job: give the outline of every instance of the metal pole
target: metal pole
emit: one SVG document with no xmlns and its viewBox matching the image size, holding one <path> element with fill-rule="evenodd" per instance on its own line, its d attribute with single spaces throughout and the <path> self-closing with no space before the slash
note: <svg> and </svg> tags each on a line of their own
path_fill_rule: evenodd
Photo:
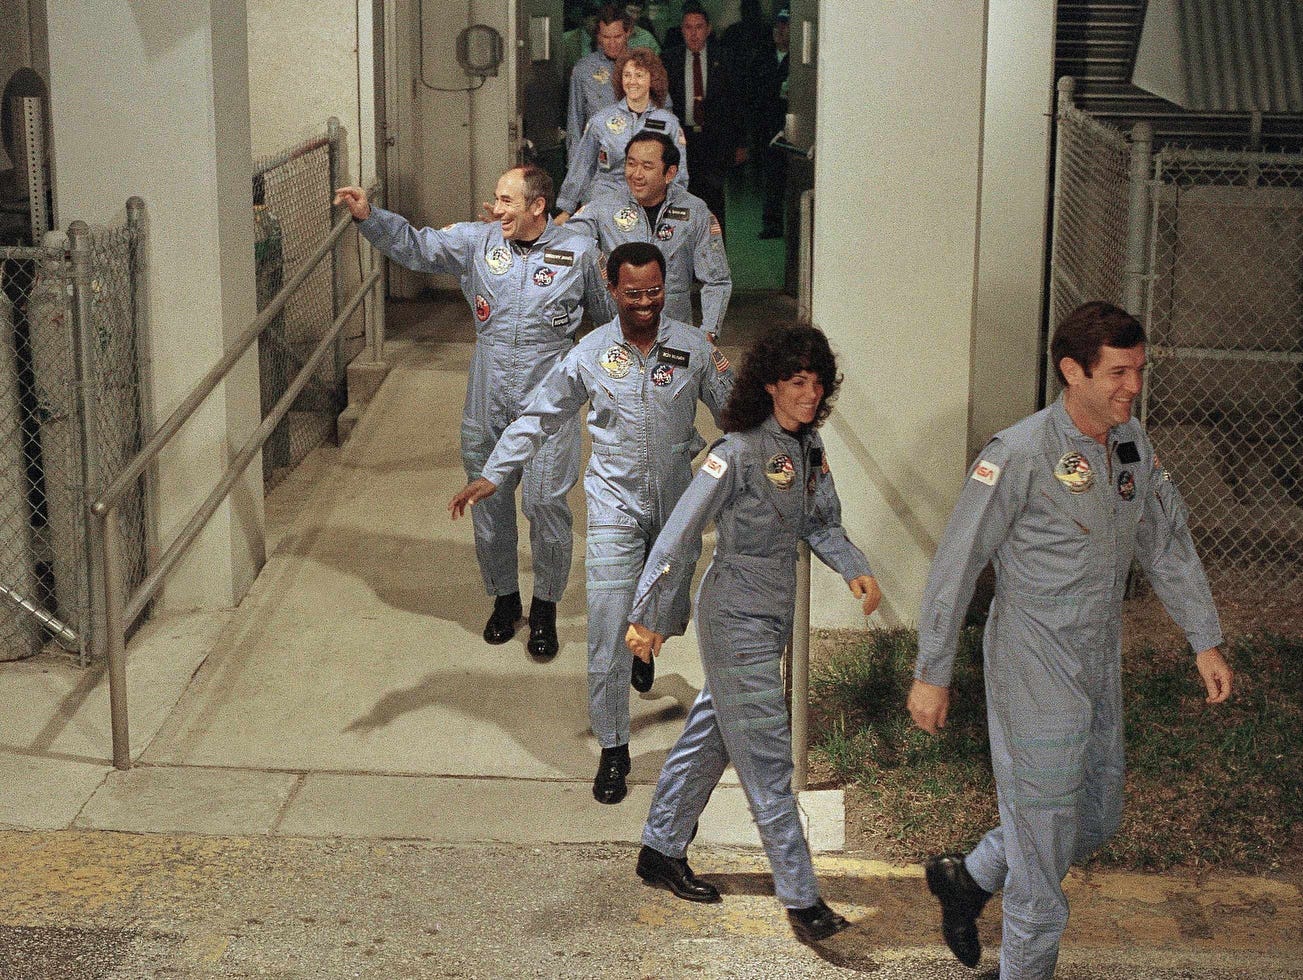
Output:
<svg viewBox="0 0 1303 980">
<path fill-rule="evenodd" d="M 1149 175 L 1153 138 L 1152 124 L 1140 121 L 1132 128 L 1131 139 L 1127 237 L 1123 282 L 1123 307 L 1134 316 L 1143 316 L 1145 285 L 1147 277 L 1146 260 L 1146 248 L 1150 224 L 1149 201 Z"/>
<path fill-rule="evenodd" d="M 340 186 L 341 156 L 341 123 L 338 117 L 332 116 L 327 120 L 329 193 L 333 198 L 334 189 Z M 330 255 L 331 277 L 332 322 L 339 313 L 340 281 L 340 270 L 341 264 L 339 257 L 340 246 L 337 242 Z M 345 370 L 343 343 L 341 333 L 341 342 L 336 344 L 333 354 L 333 380 L 337 389 Z M 334 208 L 331 213 L 332 223 L 334 219 Z"/>
<path fill-rule="evenodd" d="M 807 189 L 800 194 L 799 204 L 800 224 L 798 252 L 798 321 L 809 324 L 812 320 L 813 225 L 814 219 L 814 189 Z"/>
<path fill-rule="evenodd" d="M 1049 404 L 1057 394 L 1057 377 L 1050 344 L 1050 340 L 1058 314 L 1057 294 L 1062 287 L 1058 274 L 1058 256 L 1062 196 L 1062 177 L 1065 159 L 1064 149 L 1065 137 L 1061 120 L 1066 109 L 1072 108 L 1075 83 L 1071 76 L 1062 76 L 1057 83 L 1057 93 L 1054 166 L 1052 199 L 1050 269 L 1049 321 L 1045 346 L 1045 379 L 1041 394 L 1041 405 Z"/>
<path fill-rule="evenodd" d="M 72 270 L 72 352 L 77 391 L 76 405 L 78 438 L 80 443 L 80 474 L 83 507 L 81 511 L 89 603 L 88 622 L 80 624 L 84 640 L 81 658 L 83 667 L 92 659 L 102 657 L 105 649 L 104 612 L 99 574 L 102 567 L 100 552 L 101 542 L 92 530 L 89 508 L 99 493 L 98 446 L 94 431 L 98 418 L 98 402 L 95 379 L 95 358 L 96 344 L 91 312 L 92 278 L 92 259 L 89 227 L 84 221 L 74 221 L 68 229 Z"/>
<path fill-rule="evenodd" d="M 387 259 L 383 253 L 372 249 L 372 268 L 380 271 L 379 287 L 368 298 L 368 309 L 373 310 L 373 326 L 374 348 L 372 356 L 373 361 L 383 360 L 385 351 L 386 337 L 387 267 Z M 374 189 L 374 201 L 382 206 L 385 199 L 384 188 L 377 180 Z"/>
<path fill-rule="evenodd" d="M 138 403 L 141 419 L 142 441 L 145 434 L 153 433 L 156 428 L 152 350 L 146 326 L 146 300 L 143 289 L 144 271 L 145 202 L 140 196 L 132 196 L 126 203 L 129 234 L 130 320 L 135 349 L 139 382 Z M 145 469 L 142 475 L 146 558 L 147 567 L 152 567 L 159 552 L 158 527 L 159 523 L 157 467 L 156 463 Z"/>
<path fill-rule="evenodd" d="M 811 560 L 809 546 L 803 541 L 798 544 L 796 591 L 791 657 L 793 785 L 794 791 L 801 792 L 806 788 L 808 777 L 808 715 L 809 693 Z"/>
<path fill-rule="evenodd" d="M 113 764 L 117 769 L 125 771 L 131 767 L 127 690 L 125 636 L 121 571 L 120 531 L 117 507 L 110 507 L 102 516 L 93 518 L 103 545 L 101 552 L 101 577 L 106 618 L 108 667 Z"/>
</svg>

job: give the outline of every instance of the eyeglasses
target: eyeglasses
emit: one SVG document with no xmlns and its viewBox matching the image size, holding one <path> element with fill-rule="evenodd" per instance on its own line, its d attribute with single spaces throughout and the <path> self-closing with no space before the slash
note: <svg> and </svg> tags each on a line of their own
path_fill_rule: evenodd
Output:
<svg viewBox="0 0 1303 980">
<path fill-rule="evenodd" d="M 640 289 L 621 289 L 620 291 L 624 298 L 634 301 L 644 298 L 656 299 L 662 295 L 664 291 L 664 286 L 656 286 Z"/>
</svg>

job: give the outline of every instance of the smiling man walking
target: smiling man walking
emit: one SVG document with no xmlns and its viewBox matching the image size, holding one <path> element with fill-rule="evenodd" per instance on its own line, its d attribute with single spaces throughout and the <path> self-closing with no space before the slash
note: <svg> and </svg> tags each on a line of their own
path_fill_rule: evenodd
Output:
<svg viewBox="0 0 1303 980">
<path fill-rule="evenodd" d="M 1124 763 L 1120 669 L 1122 600 L 1132 559 L 1138 559 L 1164 606 L 1187 636 L 1210 703 L 1224 702 L 1231 694 L 1232 674 L 1219 649 L 1224 637 L 1189 530 L 1185 505 L 1132 411 L 1146 361 L 1142 324 L 1117 306 L 1093 301 L 1070 313 L 1055 333 L 1051 351 L 1064 392 L 1056 403 L 994 436 L 972 469 L 932 564 L 919 619 L 919 653 L 908 708 L 917 726 L 934 735 L 946 722 L 951 674 L 959 634 L 978 574 L 992 560 L 997 582 L 984 637 L 989 736 L 1001 821 L 968 855 L 939 855 L 926 862 L 927 884 L 942 906 L 942 936 L 960 961 L 973 968 L 981 956 L 976 920 L 993 891 L 1004 890 L 1000 980 L 1048 980 L 1054 972 L 1069 907 L 1061 885 L 1071 862 L 1084 860 L 1113 838 L 1122 815 Z"/>
</svg>

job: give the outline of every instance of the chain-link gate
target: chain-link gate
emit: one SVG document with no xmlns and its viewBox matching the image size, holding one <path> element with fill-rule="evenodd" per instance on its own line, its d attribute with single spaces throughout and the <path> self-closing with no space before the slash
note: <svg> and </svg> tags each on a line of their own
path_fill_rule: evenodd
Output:
<svg viewBox="0 0 1303 980">
<path fill-rule="evenodd" d="M 74 255 L 64 235 L 47 236 L 46 247 L 0 247 L 0 661 L 34 655 L 51 636 L 86 663 L 95 629 L 85 504 L 89 495 L 102 489 L 140 447 L 149 416 L 144 382 L 147 367 L 137 330 L 136 297 L 141 250 L 140 209 L 133 203 L 128 227 L 90 230 Z M 150 546 L 150 489 L 143 478 L 124 510 L 121 540 L 127 579 L 138 584 L 146 576 Z"/>
<path fill-rule="evenodd" d="M 1061 85 L 1057 124 L 1054 226 L 1050 283 L 1050 314 L 1056 324 L 1081 302 L 1103 300 L 1121 305 L 1142 319 L 1149 339 L 1147 379 L 1138 409 L 1163 464 L 1176 474 L 1190 510 L 1192 532 L 1211 579 L 1229 576 L 1249 586 L 1300 580 L 1303 565 L 1303 156 L 1164 148 L 1152 154 L 1143 125 L 1136 128 L 1131 140 L 1071 105 L 1071 85 Z M 1046 402 L 1055 397 L 1057 386 L 1052 365 L 1047 373 Z"/>
<path fill-rule="evenodd" d="M 257 303 L 260 312 L 330 233 L 333 217 L 331 204 L 344 145 L 342 130 L 332 118 L 325 134 L 307 139 L 279 153 L 256 161 L 253 177 L 256 235 Z M 259 340 L 262 412 L 265 417 L 330 326 L 338 310 L 339 250 L 312 272 Z M 263 453 L 264 490 L 270 490 L 325 439 L 334 437 L 336 421 L 345 404 L 345 367 L 365 343 L 361 336 L 342 336 L 333 356 L 324 362 L 291 411 L 265 445 Z"/>
<path fill-rule="evenodd" d="M 1142 397 L 1141 416 L 1165 465 L 1179 473 L 1196 543 L 1209 568 L 1265 584 L 1281 574 L 1297 575 L 1303 564 L 1303 156 L 1215 153 L 1168 148 L 1156 154 L 1153 167 L 1149 302 L 1145 323 L 1150 341 L 1148 382 Z"/>
</svg>

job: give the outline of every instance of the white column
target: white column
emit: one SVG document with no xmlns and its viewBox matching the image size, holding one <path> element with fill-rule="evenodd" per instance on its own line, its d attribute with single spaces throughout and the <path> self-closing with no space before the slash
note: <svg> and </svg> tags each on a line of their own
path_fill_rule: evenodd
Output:
<svg viewBox="0 0 1303 980">
<path fill-rule="evenodd" d="M 948 0 L 944 3 L 866 3 L 825 0 L 820 9 L 813 320 L 829 334 L 846 379 L 838 405 L 823 433 L 843 503 L 845 527 L 871 558 L 885 594 L 882 617 L 888 622 L 914 623 L 931 558 L 963 479 L 966 460 L 980 176 L 985 8 L 984 0 Z M 857 625 L 863 621 L 843 582 L 815 562 L 812 615 L 815 625 Z"/>
<path fill-rule="evenodd" d="M 103 224 L 120 219 L 127 196 L 139 194 L 146 202 L 149 231 L 147 296 L 149 345 L 153 356 L 154 402 L 159 420 L 165 418 L 255 315 L 246 14 L 244 0 L 176 0 L 164 5 L 128 0 L 47 0 L 57 209 L 60 228 L 76 218 Z M 256 346 L 174 441 L 159 463 L 160 537 L 165 544 L 216 483 L 230 456 L 260 422 Z M 164 605 L 174 608 L 227 606 L 241 599 L 264 560 L 261 462 L 255 460 L 166 587 Z"/>
<path fill-rule="evenodd" d="M 1047 211 L 1049 195 L 1050 115 L 1053 109 L 1054 0 L 990 0 L 989 11 L 979 259 L 974 328 L 969 456 L 976 455 L 991 436 L 1037 408 Z"/>
</svg>

